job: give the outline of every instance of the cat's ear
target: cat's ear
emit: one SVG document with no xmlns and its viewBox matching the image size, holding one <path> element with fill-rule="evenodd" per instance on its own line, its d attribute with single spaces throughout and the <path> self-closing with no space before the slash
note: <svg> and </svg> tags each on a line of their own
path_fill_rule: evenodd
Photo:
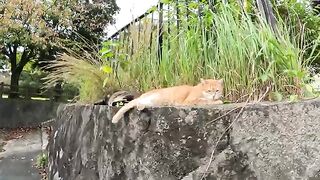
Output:
<svg viewBox="0 0 320 180">
<path fill-rule="evenodd" d="M 219 79 L 217 80 L 219 84 L 223 84 L 224 83 L 223 79 Z"/>
</svg>

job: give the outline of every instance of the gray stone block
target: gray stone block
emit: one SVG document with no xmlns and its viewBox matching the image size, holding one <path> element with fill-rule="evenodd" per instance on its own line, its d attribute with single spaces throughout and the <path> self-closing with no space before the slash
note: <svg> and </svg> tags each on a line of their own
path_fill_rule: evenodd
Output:
<svg viewBox="0 0 320 180">
<path fill-rule="evenodd" d="M 32 127 L 37 127 L 43 122 L 47 121 L 53 118 L 55 118 L 57 110 L 59 103 L 51 101 L 32 100 L 14 99 L 0 99 L 0 128 L 9 128 Z"/>
<path fill-rule="evenodd" d="M 185 108 L 165 107 L 148 108 L 142 111 L 134 109 L 126 114 L 124 119 L 116 125 L 111 123 L 111 118 L 117 109 L 104 106 L 78 105 L 60 106 L 52 137 L 49 143 L 49 178 L 71 180 L 106 179 L 181 179 L 185 180 L 210 179 L 259 179 L 263 180 L 284 179 L 320 179 L 320 141 L 320 119 L 320 100 L 311 100 L 297 103 L 275 103 L 246 105 L 243 109 L 241 104 Z"/>
</svg>

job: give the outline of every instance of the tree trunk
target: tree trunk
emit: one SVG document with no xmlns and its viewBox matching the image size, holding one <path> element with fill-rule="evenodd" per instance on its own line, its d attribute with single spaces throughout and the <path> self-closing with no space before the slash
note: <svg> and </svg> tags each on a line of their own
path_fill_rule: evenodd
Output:
<svg viewBox="0 0 320 180">
<path fill-rule="evenodd" d="M 15 71 L 12 71 L 10 86 L 10 89 L 9 98 L 19 98 L 19 82 L 21 71 L 13 70 Z"/>
<path fill-rule="evenodd" d="M 21 58 L 18 64 L 17 63 L 17 58 L 16 60 L 17 54 L 17 47 L 19 46 L 13 46 L 13 50 L 11 53 L 10 59 L 11 65 L 11 76 L 10 89 L 9 98 L 19 98 L 19 81 L 22 70 L 23 72 L 23 67 L 25 66 L 32 56 L 32 49 L 29 49 L 25 48 L 21 56 Z"/>
</svg>

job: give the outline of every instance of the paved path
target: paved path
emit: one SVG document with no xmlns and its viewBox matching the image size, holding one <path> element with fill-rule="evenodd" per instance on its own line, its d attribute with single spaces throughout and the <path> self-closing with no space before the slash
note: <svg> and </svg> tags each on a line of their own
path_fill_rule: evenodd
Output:
<svg viewBox="0 0 320 180">
<path fill-rule="evenodd" d="M 41 144 L 41 138 L 40 131 L 39 130 L 35 131 L 23 134 L 23 136 L 17 139 L 10 140 L 6 142 L 7 144 L 2 148 L 6 151 L 0 153 L 0 180 L 41 180 L 41 177 L 37 168 L 33 167 L 36 163 L 36 158 L 41 152 L 42 145 Z M 48 143 L 45 138 L 44 144 Z"/>
</svg>

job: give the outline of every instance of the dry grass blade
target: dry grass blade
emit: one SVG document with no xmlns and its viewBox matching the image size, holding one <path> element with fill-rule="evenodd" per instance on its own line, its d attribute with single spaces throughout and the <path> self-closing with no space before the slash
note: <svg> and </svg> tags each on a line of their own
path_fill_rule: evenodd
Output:
<svg viewBox="0 0 320 180">
<path fill-rule="evenodd" d="M 83 58 L 74 53 L 70 55 L 64 53 L 59 56 L 56 61 L 49 62 L 49 63 L 45 68 L 50 71 L 50 74 L 44 78 L 46 87 L 48 88 L 54 86 L 58 82 L 62 81 L 75 85 L 79 90 L 79 96 L 81 102 L 93 102 L 105 96 L 106 90 L 103 86 L 103 81 L 107 78 L 107 74 L 100 70 L 103 65 L 103 63 L 99 60 L 94 59 L 93 56 L 88 55 Z"/>
</svg>

